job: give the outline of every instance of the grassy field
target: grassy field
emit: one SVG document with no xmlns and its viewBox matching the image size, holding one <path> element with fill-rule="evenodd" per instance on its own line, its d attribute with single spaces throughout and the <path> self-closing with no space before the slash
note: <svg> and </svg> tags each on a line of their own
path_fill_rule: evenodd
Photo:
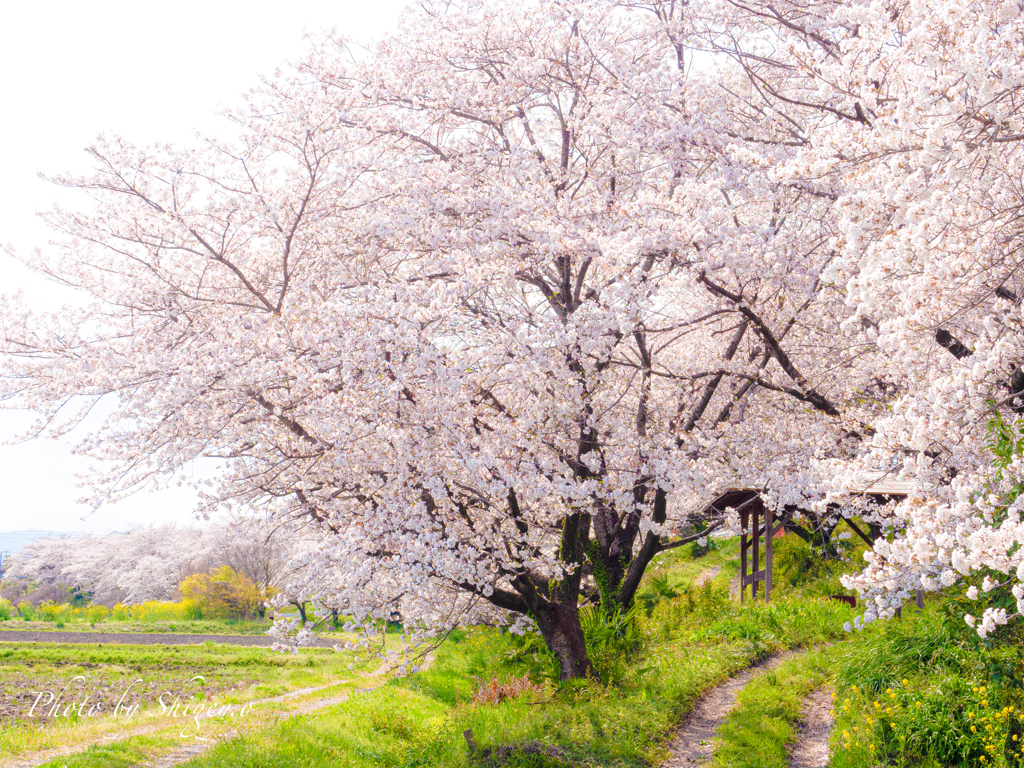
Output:
<svg viewBox="0 0 1024 768">
<path fill-rule="evenodd" d="M 280 654 L 264 648 L 243 648 L 208 643 L 200 646 L 64 645 L 5 643 L 0 646 L 0 759 L 96 740 L 109 743 L 143 727 L 145 735 L 128 739 L 137 750 L 146 744 L 167 748 L 181 743 L 182 735 L 196 722 L 186 717 L 201 706 L 200 730 L 213 732 L 236 717 L 244 704 L 314 687 L 332 694 L 353 688 L 368 677 L 366 668 L 352 655 L 321 649 L 302 649 L 299 654 Z M 250 711 L 244 717 L 249 726 L 260 719 Z M 148 742 L 165 731 L 161 745 Z M 223 711 L 224 718 L 207 716 Z M 186 739 L 203 734 L 187 733 Z"/>
<path fill-rule="evenodd" d="M 264 635 L 273 623 L 267 620 L 209 620 L 177 621 L 159 620 L 149 621 L 133 620 L 119 621 L 109 620 L 98 623 L 83 621 L 27 621 L 20 619 L 12 619 L 0 622 L 0 630 L 15 631 L 36 631 L 153 634 L 158 633 L 231 635 Z"/>
</svg>

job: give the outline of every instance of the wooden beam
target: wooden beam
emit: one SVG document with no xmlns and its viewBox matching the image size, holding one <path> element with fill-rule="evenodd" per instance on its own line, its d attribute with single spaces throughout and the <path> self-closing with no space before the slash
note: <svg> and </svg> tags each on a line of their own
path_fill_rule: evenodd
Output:
<svg viewBox="0 0 1024 768">
<path fill-rule="evenodd" d="M 753 534 L 752 541 L 752 547 L 753 551 L 752 558 L 752 570 L 756 572 L 760 566 L 760 553 L 759 548 L 760 538 L 759 534 L 760 520 L 760 514 L 762 505 L 759 503 L 752 505 L 752 515 L 753 521 L 752 530 Z M 756 576 L 752 586 L 752 602 L 756 602 L 757 591 Z"/>
<path fill-rule="evenodd" d="M 769 602 L 772 589 L 773 531 L 773 514 L 771 508 L 765 509 L 765 555 L 764 596 L 765 602 Z"/>
<path fill-rule="evenodd" d="M 742 586 L 750 585 L 760 581 L 764 581 L 766 573 L 765 569 L 761 569 L 742 578 Z"/>
<path fill-rule="evenodd" d="M 844 518 L 844 519 L 848 526 L 864 540 L 869 546 L 873 546 L 875 538 L 870 538 L 862 532 L 860 528 L 850 519 Z"/>
<path fill-rule="evenodd" d="M 741 521 L 741 536 L 740 561 L 741 578 L 739 588 L 739 599 L 742 604 L 745 598 L 745 581 L 747 574 L 747 548 L 748 544 L 747 539 L 748 535 L 749 513 L 749 509 L 745 508 L 740 511 Z"/>
</svg>

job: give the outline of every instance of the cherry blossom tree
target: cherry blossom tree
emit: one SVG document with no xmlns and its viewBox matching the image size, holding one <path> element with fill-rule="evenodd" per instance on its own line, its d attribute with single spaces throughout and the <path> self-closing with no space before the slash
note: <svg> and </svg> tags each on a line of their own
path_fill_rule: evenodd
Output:
<svg viewBox="0 0 1024 768">
<path fill-rule="evenodd" d="M 864 573 L 848 581 L 870 599 L 866 620 L 890 615 L 915 588 L 933 590 L 984 577 L 985 592 L 1000 588 L 1016 597 L 1017 615 L 1024 609 L 1018 508 L 1019 462 L 1012 450 L 1024 389 L 1020 299 L 1021 293 L 1019 148 L 1024 135 L 1019 92 L 1024 62 L 1018 43 L 1023 22 L 1019 6 L 1000 2 L 759 4 L 728 1 L 719 17 L 708 17 L 702 29 L 703 49 L 740 65 L 758 96 L 751 103 L 769 121 L 789 131 L 793 153 L 773 168 L 772 177 L 782 183 L 809 185 L 833 201 L 835 259 L 824 279 L 844 288 L 851 309 L 846 328 L 865 329 L 882 354 L 901 363 L 904 378 L 882 377 L 890 409 L 872 422 L 860 461 L 917 480 L 921 489 L 894 511 L 899 534 L 878 542 Z M 1014 614 L 995 606 L 985 612 L 978 630 L 984 635 Z M 856 465 L 850 465 L 836 477 L 848 486 Z"/>
<path fill-rule="evenodd" d="M 716 26 L 747 11 L 673 3 L 561 2 L 512 3 L 427 3 L 394 34 L 360 58 L 342 41 L 324 39 L 294 71 L 266 83 L 234 117 L 237 138 L 208 138 L 196 149 L 133 146 L 124 139 L 102 138 L 91 148 L 95 173 L 53 180 L 92 195 L 90 211 L 53 210 L 47 218 L 65 240 L 61 250 L 25 259 L 31 268 L 82 291 L 88 305 L 45 317 L 9 299 L 3 303 L 3 400 L 42 412 L 38 434 L 66 434 L 103 398 L 116 399 L 116 411 L 80 448 L 101 462 L 90 481 L 97 502 L 172 479 L 197 458 L 214 457 L 223 471 L 208 506 L 275 504 L 280 520 L 308 520 L 319 532 L 294 589 L 359 622 L 388 618 L 396 606 L 425 629 L 470 619 L 482 608 L 532 620 L 569 677 L 592 673 L 578 616 L 580 602 L 599 602 L 609 613 L 630 607 L 645 570 L 657 553 L 707 534 L 669 537 L 677 526 L 725 520 L 707 501 L 728 488 L 754 488 L 783 512 L 819 503 L 834 463 L 854 459 L 898 392 L 910 391 L 915 373 L 879 353 L 879 322 L 850 300 L 838 181 L 810 178 L 804 166 L 810 128 L 768 114 L 764 83 L 750 76 L 749 58 L 730 57 Z M 704 48 L 721 66 L 700 66 Z"/>
</svg>

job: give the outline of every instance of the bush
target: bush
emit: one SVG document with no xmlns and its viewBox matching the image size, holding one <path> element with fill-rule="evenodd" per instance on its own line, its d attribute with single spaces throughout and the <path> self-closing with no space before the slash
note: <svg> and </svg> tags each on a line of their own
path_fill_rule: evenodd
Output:
<svg viewBox="0 0 1024 768">
<path fill-rule="evenodd" d="M 184 618 L 185 609 L 182 603 L 167 601 L 158 601 L 154 600 L 130 606 L 129 614 L 132 619 L 140 621 L 180 620 Z"/>
<path fill-rule="evenodd" d="M 87 617 L 89 622 L 93 624 L 101 622 L 110 615 L 110 609 L 103 605 L 90 605 L 87 609 Z"/>
<path fill-rule="evenodd" d="M 70 610 L 67 606 L 50 601 L 46 601 L 38 606 L 38 618 L 43 621 L 52 622 L 63 621 L 70 616 Z"/>
<path fill-rule="evenodd" d="M 198 600 L 192 599 L 185 599 L 182 604 L 183 606 L 183 619 L 197 621 L 204 619 L 202 608 Z"/>
<path fill-rule="evenodd" d="M 255 584 L 243 574 L 237 572 L 228 566 L 224 566 L 209 573 L 192 575 L 182 581 L 179 588 L 186 601 L 193 601 L 206 618 L 238 618 L 249 617 L 257 614 L 263 598 Z"/>
<path fill-rule="evenodd" d="M 20 614 L 25 621 L 33 621 L 35 618 L 35 610 L 31 603 L 27 601 L 23 601 L 17 605 Z"/>
<path fill-rule="evenodd" d="M 15 607 L 8 601 L 4 599 L 0 599 L 0 621 L 5 621 L 11 619 Z"/>
<path fill-rule="evenodd" d="M 832 762 L 838 768 L 871 764 L 906 766 L 1020 766 L 1023 733 L 1020 724 L 1022 647 L 1019 636 L 1008 636 L 1003 643 L 981 640 L 961 619 L 951 600 L 939 610 L 886 623 L 851 644 L 838 671 L 837 724 L 832 747 L 844 756 Z"/>
</svg>

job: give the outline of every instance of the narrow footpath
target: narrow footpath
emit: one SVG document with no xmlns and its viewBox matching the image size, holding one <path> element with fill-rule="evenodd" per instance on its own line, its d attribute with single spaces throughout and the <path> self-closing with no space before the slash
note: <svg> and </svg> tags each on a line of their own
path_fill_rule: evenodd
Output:
<svg viewBox="0 0 1024 768">
<path fill-rule="evenodd" d="M 789 768 L 828 768 L 831 756 L 829 741 L 833 724 L 832 710 L 834 694 L 831 688 L 826 687 L 813 692 L 804 702 L 798 739 L 792 747 L 790 754 Z"/>
<path fill-rule="evenodd" d="M 714 751 L 717 733 L 736 704 L 737 695 L 757 673 L 776 667 L 788 659 L 801 655 L 801 650 L 778 655 L 761 664 L 750 667 L 705 693 L 685 720 L 670 745 L 671 756 L 661 764 L 661 768 L 685 768 L 703 765 L 709 761 Z"/>
</svg>

